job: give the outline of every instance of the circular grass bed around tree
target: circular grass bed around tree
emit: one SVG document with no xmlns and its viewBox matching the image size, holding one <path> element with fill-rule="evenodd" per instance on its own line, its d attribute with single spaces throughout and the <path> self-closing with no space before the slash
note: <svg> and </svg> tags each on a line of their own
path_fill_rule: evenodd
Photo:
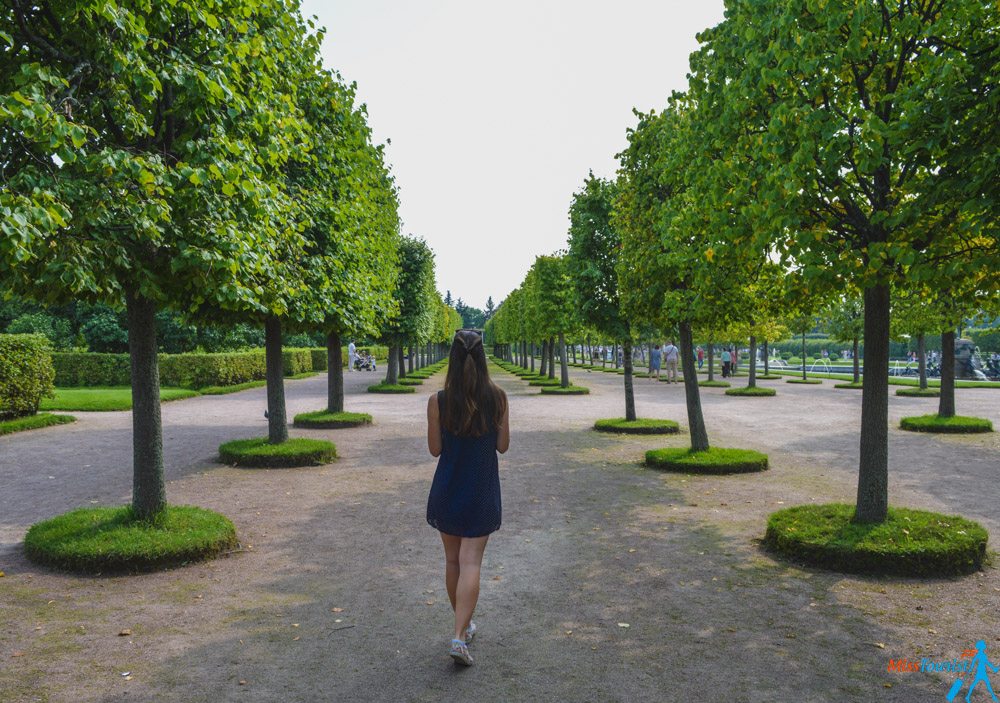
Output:
<svg viewBox="0 0 1000 703">
<path fill-rule="evenodd" d="M 251 439 L 231 441 L 220 446 L 219 451 L 220 462 L 250 468 L 289 468 L 320 465 L 328 463 L 337 457 L 336 446 L 330 441 L 302 438 L 290 438 L 281 444 L 270 444 L 267 438 L 253 438 Z"/>
<path fill-rule="evenodd" d="M 834 389 L 856 389 L 860 390 L 863 389 L 863 383 L 847 382 L 849 383 L 840 383 L 834 384 Z"/>
<path fill-rule="evenodd" d="M 775 374 L 762 374 L 756 376 L 757 380 L 779 380 L 785 377 Z"/>
<path fill-rule="evenodd" d="M 699 381 L 698 385 L 701 387 L 716 388 L 728 388 L 732 385 L 728 382 L 724 381 L 713 380 L 711 381 L 707 380 Z"/>
<path fill-rule="evenodd" d="M 24 542 L 26 556 L 35 563 L 75 572 L 90 573 L 141 572 L 180 565 L 213 557 L 236 546 L 236 533 L 232 522 L 222 515 L 205 509 L 191 506 L 169 506 L 152 520 L 138 520 L 130 506 L 79 509 L 35 524 L 27 532 Z"/>
<path fill-rule="evenodd" d="M 339 412 L 332 413 L 325 410 L 299 414 L 294 417 L 293 425 L 297 427 L 313 429 L 340 429 L 351 428 L 371 424 L 373 420 L 372 415 L 365 413 Z"/>
<path fill-rule="evenodd" d="M 794 384 L 798 384 L 813 385 L 822 384 L 822 379 L 813 379 L 809 378 L 805 379 L 797 378 L 792 379 L 787 379 L 786 383 Z"/>
<path fill-rule="evenodd" d="M 590 393 L 590 389 L 585 387 L 572 385 L 565 387 L 560 386 L 542 386 L 540 390 L 542 394 L 557 395 L 584 395 Z"/>
<path fill-rule="evenodd" d="M 755 387 L 745 386 L 735 388 L 731 388 L 725 391 L 725 395 L 729 396 L 746 397 L 765 397 L 776 396 L 775 388 L 754 386 Z"/>
<path fill-rule="evenodd" d="M 895 393 L 897 396 L 912 397 L 940 397 L 940 388 L 928 388 L 922 389 L 918 387 L 904 387 L 902 388 L 898 388 Z"/>
<path fill-rule="evenodd" d="M 752 450 L 719 448 L 713 448 L 703 451 L 695 451 L 683 447 L 648 450 L 645 455 L 646 466 L 673 471 L 707 474 L 722 474 L 745 473 L 763 471 L 768 468 L 768 456 Z"/>
<path fill-rule="evenodd" d="M 407 376 L 399 379 L 399 385 L 416 386 L 422 385 L 425 379 L 411 376 Z"/>
<path fill-rule="evenodd" d="M 561 381 L 557 378 L 552 379 L 548 378 L 542 378 L 540 379 L 536 379 L 529 381 L 529 386 L 541 386 L 543 387 L 560 385 Z"/>
<path fill-rule="evenodd" d="M 959 434 L 966 433 L 985 433 L 993 431 L 992 421 L 982 418 L 963 416 L 956 416 L 943 418 L 935 414 L 902 418 L 900 424 L 901 429 L 918 432 L 947 433 Z"/>
<path fill-rule="evenodd" d="M 395 394 L 416 393 L 416 387 L 398 384 L 393 384 L 379 383 L 368 387 L 367 391 L 371 393 Z"/>
<path fill-rule="evenodd" d="M 988 534 L 979 524 L 961 517 L 901 508 L 889 508 L 887 521 L 879 524 L 857 524 L 852 522 L 855 506 L 844 504 L 811 504 L 788 508 L 774 513 L 769 518 L 764 539 L 765 548 L 794 561 L 821 568 L 850 573 L 908 576 L 951 576 L 970 573 L 981 568 L 985 559 Z"/>
<path fill-rule="evenodd" d="M 59 415 L 48 413 L 36 413 L 38 414 L 8 420 L 0 421 L 0 435 L 11 434 L 11 433 L 70 423 L 75 422 L 76 418 L 70 415 Z"/>
<path fill-rule="evenodd" d="M 601 432 L 648 435 L 657 434 L 673 434 L 679 432 L 679 424 L 673 420 L 650 419 L 638 419 L 629 421 L 624 418 L 612 418 L 610 419 L 600 419 L 595 422 L 594 429 Z"/>
</svg>

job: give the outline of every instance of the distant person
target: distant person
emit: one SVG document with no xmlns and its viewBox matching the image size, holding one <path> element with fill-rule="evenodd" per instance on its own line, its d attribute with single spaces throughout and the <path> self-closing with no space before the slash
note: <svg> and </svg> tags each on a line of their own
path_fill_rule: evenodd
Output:
<svg viewBox="0 0 1000 703">
<path fill-rule="evenodd" d="M 722 377 L 726 379 L 730 374 L 732 360 L 732 356 L 728 347 L 724 347 L 721 355 L 722 367 Z"/>
<path fill-rule="evenodd" d="M 355 369 L 355 365 L 357 360 L 357 354 L 355 342 L 351 340 L 348 346 L 348 368 L 352 373 Z"/>
<path fill-rule="evenodd" d="M 430 397 L 427 408 L 429 453 L 439 459 L 428 497 L 426 521 L 440 532 L 446 556 L 445 578 L 448 595 L 455 614 L 453 637 L 448 654 L 459 664 L 470 665 L 474 662 L 468 648 L 477 630 L 472 618 L 478 600 L 481 563 L 489 535 L 500 528 L 502 514 L 497 452 L 506 453 L 510 440 L 507 396 L 490 380 L 482 338 L 476 331 L 461 330 L 456 333 L 452 344 L 444 390 Z"/>
<path fill-rule="evenodd" d="M 705 353 L 703 349 L 699 346 L 696 351 L 696 356 L 698 368 L 700 370 L 702 369 L 705 358 Z"/>
<path fill-rule="evenodd" d="M 655 382 L 659 380 L 662 355 L 660 345 L 656 344 L 650 353 L 649 376 Z"/>
<path fill-rule="evenodd" d="M 663 350 L 664 360 L 666 368 L 667 379 L 667 383 L 677 383 L 677 367 L 679 351 L 671 339 Z"/>
</svg>

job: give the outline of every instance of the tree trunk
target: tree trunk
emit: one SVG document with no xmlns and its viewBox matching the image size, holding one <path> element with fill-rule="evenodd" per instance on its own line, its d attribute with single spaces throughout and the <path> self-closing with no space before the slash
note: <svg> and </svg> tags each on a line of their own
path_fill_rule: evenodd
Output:
<svg viewBox="0 0 1000 703">
<path fill-rule="evenodd" d="M 565 388 L 569 386 L 568 361 L 568 356 L 566 352 L 566 345 L 564 332 L 559 334 L 560 363 L 561 381 L 560 385 Z"/>
<path fill-rule="evenodd" d="M 398 361 L 399 377 L 405 377 L 406 375 L 405 358 L 403 346 L 402 342 L 397 346 L 396 350 Z"/>
<path fill-rule="evenodd" d="M 399 379 L 398 366 L 398 354 L 397 352 L 398 346 L 390 343 L 388 348 L 387 363 L 387 373 L 383 383 L 393 385 L 397 384 Z"/>
<path fill-rule="evenodd" d="M 410 344 L 408 348 L 409 353 L 408 364 L 408 373 L 413 373 L 415 369 L 414 368 L 414 363 L 415 349 L 413 344 Z"/>
<path fill-rule="evenodd" d="M 282 331 L 280 319 L 275 316 L 269 316 L 265 323 L 266 384 L 268 424 L 268 439 L 271 444 L 279 444 L 287 441 L 288 437 L 284 387 L 284 380 L 282 350 Z"/>
<path fill-rule="evenodd" d="M 708 381 L 710 382 L 714 381 L 714 344 L 710 341 L 707 345 L 708 371 Z"/>
<path fill-rule="evenodd" d="M 575 365 L 579 362 L 577 360 L 576 345 L 574 342 L 572 345 L 572 360 Z"/>
<path fill-rule="evenodd" d="M 941 333 L 941 360 L 940 369 L 941 373 L 939 407 L 938 416 L 944 418 L 949 418 L 955 416 L 955 343 L 956 331 L 952 329 Z"/>
<path fill-rule="evenodd" d="M 770 376 L 769 365 L 769 345 L 767 340 L 763 340 L 763 345 L 764 367 L 764 376 Z"/>
<path fill-rule="evenodd" d="M 919 333 L 917 341 L 918 367 L 919 381 L 919 388 L 924 391 L 927 387 L 926 358 L 926 351 L 925 334 Z"/>
<path fill-rule="evenodd" d="M 679 328 L 681 361 L 685 390 L 688 420 L 691 440 L 691 450 L 696 451 L 703 451 L 709 449 L 709 442 L 701 405 L 697 374 L 693 357 L 693 336 L 690 322 L 681 322 Z"/>
<path fill-rule="evenodd" d="M 802 334 L 802 353 L 801 357 L 802 363 L 802 379 L 807 381 L 806 362 L 806 334 L 804 331 Z"/>
<path fill-rule="evenodd" d="M 133 487 L 132 506 L 136 516 L 142 519 L 150 519 L 166 508 L 166 500 L 162 453 L 162 433 L 155 319 L 155 304 L 149 299 L 139 296 L 127 295 L 128 336 L 131 374 L 133 442 Z"/>
<path fill-rule="evenodd" d="M 616 370 L 620 368 L 619 358 L 618 353 L 618 345 L 616 341 L 613 346 L 613 352 L 614 366 Z"/>
<path fill-rule="evenodd" d="M 880 523 L 886 520 L 888 503 L 888 391 L 890 292 L 888 285 L 879 285 L 864 290 L 865 380 L 863 386 L 862 399 L 859 474 L 856 511 L 854 521 L 860 523 Z"/>
<path fill-rule="evenodd" d="M 530 370 L 533 374 L 535 371 L 535 361 L 536 345 L 533 341 L 529 345 Z"/>
<path fill-rule="evenodd" d="M 339 333 L 335 332 L 329 332 L 327 338 L 328 380 L 327 389 L 328 395 L 327 410 L 332 413 L 343 412 L 344 408 L 344 393 L 341 340 Z"/>
<path fill-rule="evenodd" d="M 756 337 L 752 334 L 749 339 L 750 358 L 749 361 L 749 374 L 748 387 L 756 387 L 757 346 Z"/>
<path fill-rule="evenodd" d="M 551 380 L 555 378 L 555 338 L 551 336 L 548 340 L 548 376 Z"/>
<path fill-rule="evenodd" d="M 624 378 L 625 402 L 625 417 L 627 421 L 633 421 L 637 418 L 636 413 L 633 380 L 633 368 L 632 351 L 633 349 L 631 340 L 627 340 L 622 344 L 623 350 Z"/>
<path fill-rule="evenodd" d="M 860 369 L 859 346 L 859 341 L 857 337 L 853 337 L 853 344 L 852 352 L 853 356 L 853 373 L 854 383 L 860 383 L 861 379 Z"/>
<path fill-rule="evenodd" d="M 547 341 L 543 339 L 541 347 L 541 360 L 539 374 L 541 376 L 546 376 L 548 368 L 548 354 Z"/>
</svg>

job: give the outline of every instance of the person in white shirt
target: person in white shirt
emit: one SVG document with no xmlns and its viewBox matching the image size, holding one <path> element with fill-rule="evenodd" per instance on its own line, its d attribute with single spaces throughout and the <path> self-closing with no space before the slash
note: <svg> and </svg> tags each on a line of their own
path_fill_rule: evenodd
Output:
<svg viewBox="0 0 1000 703">
<path fill-rule="evenodd" d="M 677 365 L 679 353 L 678 349 L 671 340 L 663 349 L 663 353 L 666 370 L 667 383 L 673 382 L 677 383 Z"/>
<path fill-rule="evenodd" d="M 355 364 L 357 357 L 356 346 L 353 340 L 348 344 L 348 370 L 352 372 L 355 370 Z"/>
</svg>

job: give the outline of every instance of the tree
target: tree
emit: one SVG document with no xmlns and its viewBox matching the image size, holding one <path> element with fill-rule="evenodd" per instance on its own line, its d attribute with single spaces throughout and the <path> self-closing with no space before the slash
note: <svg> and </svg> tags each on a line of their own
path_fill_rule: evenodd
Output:
<svg viewBox="0 0 1000 703">
<path fill-rule="evenodd" d="M 568 250 L 566 257 L 567 268 L 573 284 L 576 306 L 582 324 L 603 336 L 622 343 L 624 364 L 625 416 L 628 421 L 636 419 L 632 364 L 633 338 L 631 326 L 623 313 L 618 288 L 617 264 L 623 240 L 612 222 L 612 211 L 617 189 L 612 181 L 596 178 L 591 171 L 585 180 L 582 189 L 574 194 L 569 213 L 570 220 Z"/>
<path fill-rule="evenodd" d="M 826 326 L 832 338 L 837 341 L 852 343 L 853 375 L 854 384 L 860 383 L 860 341 L 863 337 L 864 331 L 864 317 L 863 302 L 860 295 L 853 292 L 849 292 L 831 305 L 827 310 L 825 317 Z M 926 387 L 926 378 L 924 374 L 922 387 Z"/>
<path fill-rule="evenodd" d="M 398 241 L 399 273 L 398 286 L 394 294 L 398 312 L 388 325 L 383 329 L 383 340 L 389 345 L 389 354 L 385 384 L 397 384 L 400 373 L 400 360 L 403 344 L 409 341 L 432 338 L 437 311 L 437 304 L 440 299 L 435 288 L 434 265 L 434 255 L 423 239 L 401 236 Z"/>
<path fill-rule="evenodd" d="M 565 340 L 566 333 L 572 331 L 576 325 L 572 282 L 568 273 L 565 255 L 537 256 L 532 269 L 534 275 L 527 290 L 527 313 L 532 319 L 534 328 L 543 339 L 547 339 L 548 361 L 548 373 L 550 378 L 554 378 L 555 341 L 558 339 L 561 364 L 560 386 L 569 387 L 568 365 Z"/>
<path fill-rule="evenodd" d="M 275 55 L 301 49 L 301 18 L 293 5 L 235 0 L 211 11 L 164 2 L 142 10 L 97 1 L 65 5 L 15 3 L 0 11 L 9 34 L 0 38 L 0 233 L 0 276 L 17 292 L 49 304 L 82 299 L 126 307 L 132 368 L 134 466 L 133 507 L 138 517 L 151 517 L 165 507 L 155 326 L 155 312 L 170 305 L 192 310 L 207 303 L 228 310 L 269 307 L 266 290 L 273 282 L 278 257 L 299 237 L 295 223 L 288 221 L 277 174 L 302 137 L 303 125 L 289 103 Z"/>
<path fill-rule="evenodd" d="M 489 296 L 486 302 L 484 313 L 485 320 L 491 319 L 495 311 L 495 305 L 491 295 Z"/>
<path fill-rule="evenodd" d="M 730 0 L 725 21 L 702 35 L 704 45 L 691 80 L 703 86 L 711 101 L 727 108 L 711 125 L 713 142 L 724 147 L 730 162 L 766 164 L 766 169 L 747 169 L 730 192 L 757 191 L 745 208 L 758 223 L 750 238 L 801 269 L 813 293 L 838 292 L 849 283 L 864 292 L 865 383 L 863 392 L 856 522 L 881 523 L 887 516 L 889 291 L 897 282 L 934 281 L 943 288 L 969 260 L 967 243 L 988 229 L 987 218 L 969 218 L 955 228 L 953 216 L 969 200 L 943 196 L 934 186 L 941 176 L 942 156 L 953 147 L 955 128 L 968 113 L 955 113 L 951 106 L 972 103 L 979 89 L 969 81 L 973 53 L 997 42 L 989 34 L 1000 20 L 995 3 L 962 0 L 946 3 L 902 3 L 892 10 L 883 4 Z M 921 197 L 935 191 L 940 198 Z"/>
</svg>

